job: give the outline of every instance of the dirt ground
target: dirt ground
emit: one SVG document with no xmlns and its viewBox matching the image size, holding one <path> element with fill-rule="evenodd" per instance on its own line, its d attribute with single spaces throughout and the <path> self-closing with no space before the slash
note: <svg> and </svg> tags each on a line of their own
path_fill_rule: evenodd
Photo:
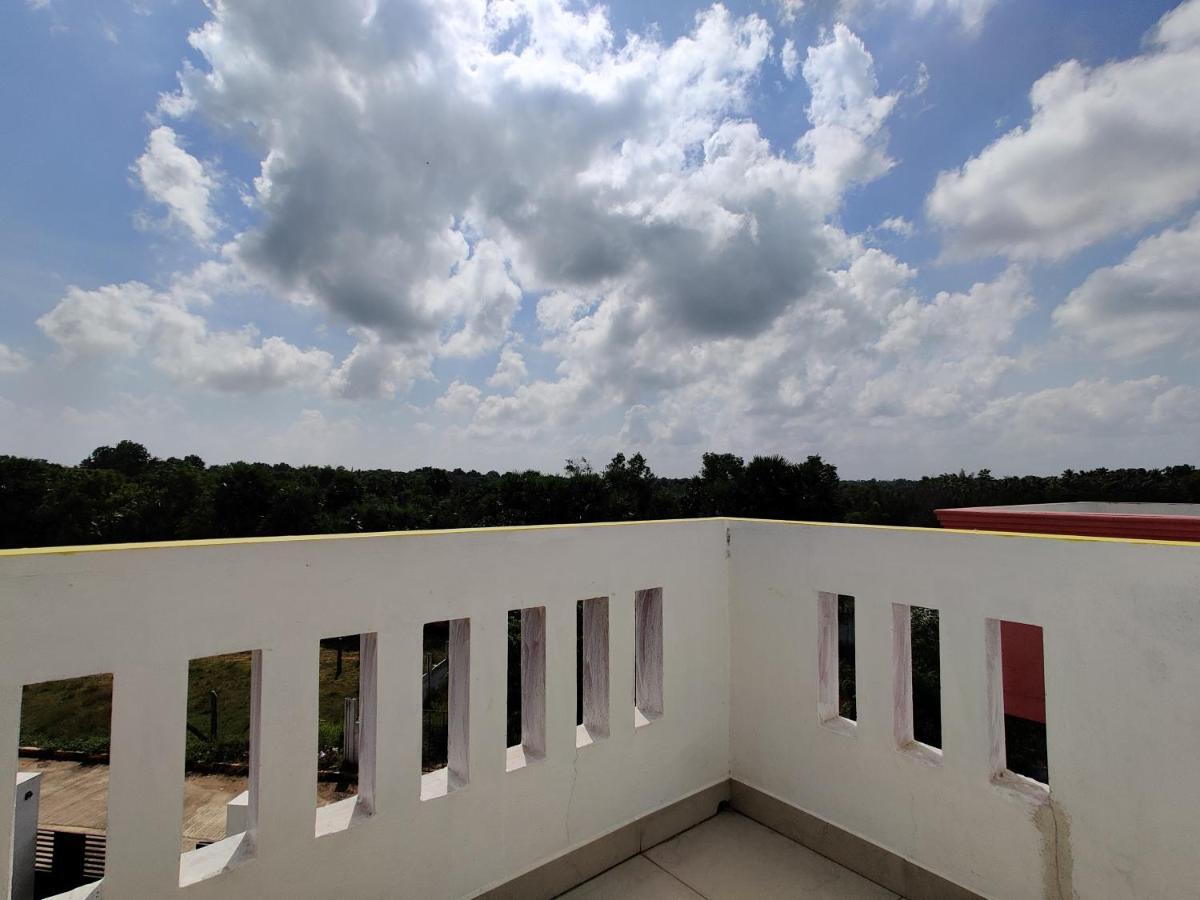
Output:
<svg viewBox="0 0 1200 900">
<path fill-rule="evenodd" d="M 20 759 L 21 771 L 37 771 L 42 773 L 39 815 L 39 827 L 102 834 L 106 829 L 108 781 L 109 769 L 107 765 L 91 765 L 64 761 Z M 188 774 L 185 780 L 181 851 L 193 849 L 198 841 L 216 841 L 225 837 L 226 804 L 246 789 L 246 777 Z M 320 784 L 314 806 L 336 801 L 350 795 L 333 784 Z"/>
</svg>

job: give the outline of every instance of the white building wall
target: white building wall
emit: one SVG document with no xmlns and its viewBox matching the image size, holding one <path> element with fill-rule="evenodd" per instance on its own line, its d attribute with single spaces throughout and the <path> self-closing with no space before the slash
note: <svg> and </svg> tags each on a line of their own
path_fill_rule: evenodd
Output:
<svg viewBox="0 0 1200 900">
<path fill-rule="evenodd" d="M 912 530 L 711 521 L 236 542 L 70 552 L 0 553 L 0 784 L 14 785 L 20 692 L 24 683 L 105 672 L 115 673 L 106 897 L 465 897 L 499 884 L 686 796 L 732 776 L 988 897 L 1173 898 L 1200 895 L 1200 769 L 1193 765 L 1200 728 L 1200 547 Z M 261 737 L 256 820 L 241 849 L 254 857 L 184 889 L 179 888 L 186 673 L 189 658 L 261 649 Z M 357 631 L 378 633 L 377 812 L 346 829 L 314 837 L 318 639 Z M 992 783 L 984 623 L 989 617 L 1027 622 L 1044 627 L 1051 803 Z M 470 617 L 470 783 L 446 796 L 420 801 L 421 632 L 425 622 Z M 894 748 L 892 603 L 929 606 L 941 610 L 944 759 L 934 767 Z M 547 745 L 545 760 L 505 772 L 506 612 L 543 604 L 547 609 Z M 859 720 L 854 734 L 836 733 L 817 717 L 817 594 L 824 590 L 856 597 Z M 610 597 L 611 737 L 576 751 L 574 603 L 601 595 Z M 634 591 L 663 587 L 664 713 L 642 728 L 633 727 Z M 0 876 L 11 872 L 13 820 L 0 816 Z M 219 844 L 191 860 L 189 880 L 223 863 Z"/>
<path fill-rule="evenodd" d="M 261 770 L 253 860 L 186 888 L 188 898 L 291 897 L 468 897 L 728 777 L 728 589 L 723 522 L 486 531 L 0 556 L 0 748 L 0 782 L 12 785 L 22 684 L 103 672 L 115 673 L 105 897 L 180 896 L 179 869 L 187 663 L 192 658 L 251 649 L 263 650 Z M 314 838 L 318 640 L 324 636 L 378 632 L 378 754 L 375 816 L 338 833 Z M 443 797 L 420 801 L 422 626 L 428 621 L 471 618 L 470 784 Z M 547 752 L 546 759 L 506 773 L 506 617 L 509 609 L 547 607 Z M 611 737 L 575 751 L 575 602 L 602 594 L 610 597 Z M 664 715 L 634 733 L 634 591 L 662 586 L 666 658 Z M 0 874 L 9 872 L 12 820 L 0 816 Z"/>
<path fill-rule="evenodd" d="M 1069 897 L 1162 900 L 1200 895 L 1200 770 L 1194 763 L 1200 731 L 1200 545 L 1171 546 L 1100 540 L 1005 536 L 937 531 L 738 522 L 732 525 L 732 776 L 985 896 L 1001 898 Z M 1024 622 L 1044 627 L 1050 802 L 991 783 L 985 630 L 986 618 Z M 896 748 L 893 733 L 892 603 L 939 609 L 944 758 L 933 767 Z M 817 711 L 817 596 L 821 590 L 855 596 L 858 727 L 852 736 L 821 725 Z"/>
</svg>

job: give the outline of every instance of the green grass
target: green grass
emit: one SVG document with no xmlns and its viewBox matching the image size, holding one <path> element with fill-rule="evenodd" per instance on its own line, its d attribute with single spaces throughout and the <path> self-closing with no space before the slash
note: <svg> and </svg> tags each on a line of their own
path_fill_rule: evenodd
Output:
<svg viewBox="0 0 1200 900">
<path fill-rule="evenodd" d="M 113 682 L 112 675 L 100 675 L 27 685 L 23 691 L 20 744 L 54 749 L 106 753 L 109 745 Z M 244 762 L 248 753 L 250 712 L 251 654 L 247 652 L 191 660 L 188 669 L 187 722 L 207 737 L 210 731 L 210 691 L 218 692 L 218 727 L 216 743 L 187 732 L 187 762 Z M 321 648 L 319 665 L 319 725 L 317 738 L 320 751 L 341 750 L 344 698 L 358 695 L 359 651 L 344 651 L 341 676 L 336 675 L 337 650 Z"/>
<path fill-rule="evenodd" d="M 23 690 L 20 743 L 57 749 L 84 750 L 90 752 L 107 752 L 110 728 L 113 679 L 111 675 L 99 675 L 28 685 Z"/>
<path fill-rule="evenodd" d="M 335 677 L 337 652 L 323 647 L 320 652 L 319 709 L 319 718 L 322 726 L 331 725 L 336 726 L 337 743 L 340 747 L 343 717 L 343 702 L 345 698 L 357 696 L 359 685 L 359 655 L 357 650 L 343 652 L 343 670 L 340 678 Z"/>
<path fill-rule="evenodd" d="M 247 745 L 249 731 L 250 711 L 249 704 L 251 685 L 251 654 L 247 652 L 191 660 L 188 667 L 188 689 L 187 722 L 206 736 L 210 733 L 210 691 L 216 691 L 218 698 L 218 741 Z M 189 741 L 200 741 L 189 730 Z"/>
</svg>

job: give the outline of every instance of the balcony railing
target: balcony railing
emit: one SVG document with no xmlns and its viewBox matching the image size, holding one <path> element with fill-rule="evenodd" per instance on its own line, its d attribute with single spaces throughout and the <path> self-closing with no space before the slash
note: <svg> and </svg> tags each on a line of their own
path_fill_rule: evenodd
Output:
<svg viewBox="0 0 1200 900">
<path fill-rule="evenodd" d="M 694 521 L 15 551 L 0 551 L 0 749 L 0 784 L 15 785 L 23 685 L 99 673 L 114 674 L 105 869 L 104 898 L 441 897 L 550 895 L 709 815 L 720 799 L 909 897 L 937 890 L 996 897 L 1182 897 L 1200 885 L 1200 711 L 1200 546 L 715 519 Z M 245 832 L 180 857 L 188 660 L 246 649 L 253 655 L 250 780 Z M 363 634 L 358 797 L 318 808 L 315 804 L 318 646 L 322 637 Z M 1007 770 L 999 622 L 1038 625 L 1043 635 L 1048 785 Z M 914 742 L 905 610 L 914 605 L 939 611 L 941 748 Z M 422 628 L 449 620 L 449 767 L 422 774 Z M 508 611 L 543 609 L 529 619 L 543 646 L 522 648 L 536 674 L 521 692 L 532 723 L 521 748 L 505 746 Z M 836 597 L 854 597 L 854 719 L 838 707 Z M 577 603 L 584 604 L 583 725 L 576 726 Z M 0 815 L 0 884 L 11 879 L 14 820 Z"/>
</svg>

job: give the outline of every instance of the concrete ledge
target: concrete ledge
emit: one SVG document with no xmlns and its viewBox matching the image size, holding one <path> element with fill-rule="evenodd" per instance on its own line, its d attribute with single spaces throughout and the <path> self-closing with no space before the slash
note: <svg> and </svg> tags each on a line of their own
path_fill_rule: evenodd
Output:
<svg viewBox="0 0 1200 900">
<path fill-rule="evenodd" d="M 478 895 L 487 900 L 549 900 L 654 846 L 683 832 L 716 814 L 720 804 L 730 799 L 730 782 L 725 781 L 703 790 L 615 830 L 587 844 L 552 860 L 498 887 Z"/>
<path fill-rule="evenodd" d="M 244 832 L 230 836 L 206 846 L 183 853 L 180 860 L 180 886 L 185 887 L 218 875 L 253 857 L 253 849 Z"/>
<path fill-rule="evenodd" d="M 736 780 L 730 780 L 730 801 L 733 809 L 849 869 L 906 898 L 919 898 L 923 900 L 983 900 L 980 896 L 864 839 Z"/>
</svg>

